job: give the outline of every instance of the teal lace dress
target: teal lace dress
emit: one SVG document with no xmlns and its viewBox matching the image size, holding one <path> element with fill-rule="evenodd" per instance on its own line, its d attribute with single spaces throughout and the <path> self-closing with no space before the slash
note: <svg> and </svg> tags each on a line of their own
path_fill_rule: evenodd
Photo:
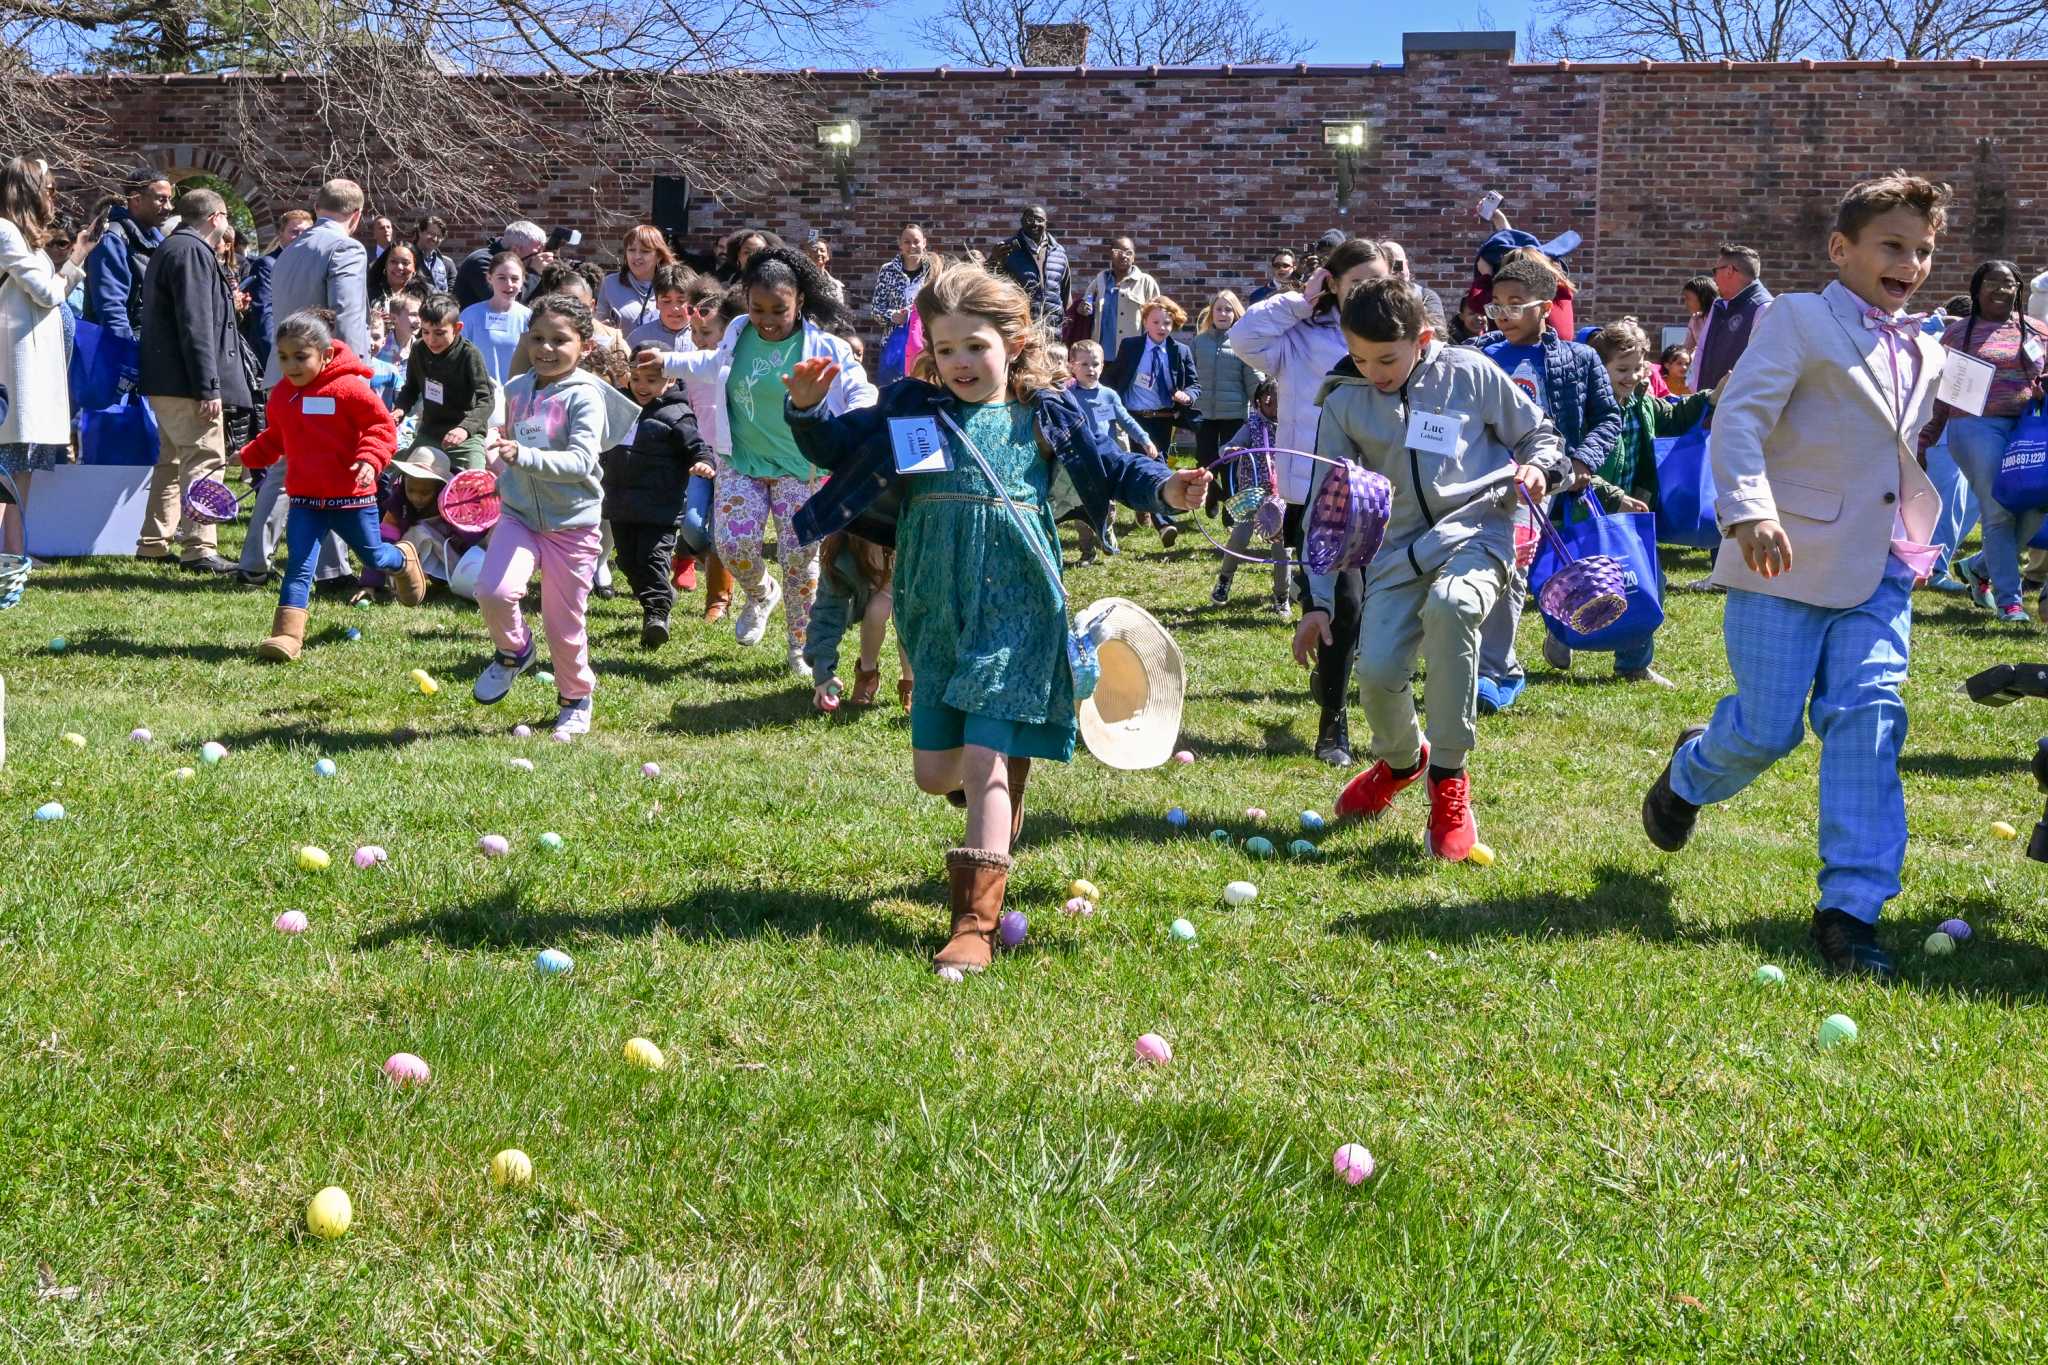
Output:
<svg viewBox="0 0 2048 1365">
<path fill-rule="evenodd" d="M 1072 686 L 1065 658 L 1066 615 L 1060 588 L 1024 537 L 1033 536 L 1052 565 L 1059 565 L 1060 550 L 1049 506 L 1052 464 L 1039 452 L 1031 407 L 1013 402 L 962 406 L 958 419 L 1010 496 L 1021 505 L 1028 528 L 997 499 L 979 465 L 948 433 L 954 468 L 948 472 L 906 476 L 893 587 L 897 628 L 916 677 L 911 712 L 913 747 L 933 751 L 977 743 L 1011 756 L 1069 760 L 1077 735 Z"/>
</svg>

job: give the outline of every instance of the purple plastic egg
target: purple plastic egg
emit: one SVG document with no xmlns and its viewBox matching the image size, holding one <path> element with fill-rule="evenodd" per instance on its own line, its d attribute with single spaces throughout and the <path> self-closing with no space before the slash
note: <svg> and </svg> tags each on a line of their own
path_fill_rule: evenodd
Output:
<svg viewBox="0 0 2048 1365">
<path fill-rule="evenodd" d="M 1015 948 L 1025 941 L 1028 931 L 1028 922 L 1026 916 L 1020 911 L 1011 910 L 1002 914 L 999 921 L 998 931 L 1001 944 L 1006 948 Z"/>
<path fill-rule="evenodd" d="M 1959 943 L 1970 939 L 1973 931 L 1967 922 L 1959 918 L 1951 918 L 1942 922 L 1938 927 L 1941 931 Z"/>
</svg>

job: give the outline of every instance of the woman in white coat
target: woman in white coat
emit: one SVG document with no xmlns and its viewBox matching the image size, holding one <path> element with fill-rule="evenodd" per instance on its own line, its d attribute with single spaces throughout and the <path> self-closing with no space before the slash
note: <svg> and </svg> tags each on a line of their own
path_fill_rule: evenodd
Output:
<svg viewBox="0 0 2048 1365">
<path fill-rule="evenodd" d="M 30 474 L 63 462 L 68 456 L 71 425 L 67 359 L 61 303 L 83 277 L 83 261 L 97 239 L 97 226 L 80 233 L 60 271 L 43 250 L 55 217 L 54 191 L 45 165 L 17 157 L 0 166 L 0 383 L 7 395 L 5 416 L 0 418 L 0 469 L 25 503 Z M 25 554 L 23 509 L 0 503 L 0 554 Z"/>
</svg>

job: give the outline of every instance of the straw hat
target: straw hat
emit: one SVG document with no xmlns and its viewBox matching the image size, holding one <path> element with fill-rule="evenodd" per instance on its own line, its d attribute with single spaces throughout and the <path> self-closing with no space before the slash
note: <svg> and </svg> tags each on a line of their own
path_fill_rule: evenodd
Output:
<svg viewBox="0 0 2048 1365">
<path fill-rule="evenodd" d="M 1125 598 L 1103 598 L 1089 605 L 1078 616 L 1098 650 L 1099 678 L 1093 693 L 1078 708 L 1079 729 L 1088 750 L 1107 767 L 1137 771 L 1163 765 L 1172 755 L 1178 738 L 1185 690 L 1185 668 L 1181 652 L 1167 631 L 1150 613 Z"/>
<path fill-rule="evenodd" d="M 430 446 L 419 446 L 412 450 L 406 460 L 393 460 L 390 467 L 404 474 L 432 481 L 446 483 L 451 477 L 453 472 L 452 461 L 445 451 L 438 447 Z"/>
</svg>

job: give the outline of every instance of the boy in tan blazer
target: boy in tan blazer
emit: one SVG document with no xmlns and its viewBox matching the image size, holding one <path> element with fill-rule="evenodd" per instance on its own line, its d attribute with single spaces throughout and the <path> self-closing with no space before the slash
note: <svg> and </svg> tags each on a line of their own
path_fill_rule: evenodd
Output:
<svg viewBox="0 0 2048 1365">
<path fill-rule="evenodd" d="M 1903 307 L 1928 275 L 1949 197 L 1948 188 L 1899 172 L 1855 185 L 1841 201 L 1827 249 L 1839 277 L 1818 294 L 1785 294 L 1774 302 L 1721 391 L 1711 446 L 1723 540 L 1712 581 L 1728 589 L 1723 632 L 1736 691 L 1719 703 L 1708 726 L 1688 728 L 1642 806 L 1643 823 L 1652 843 L 1674 853 L 1689 839 L 1700 807 L 1729 799 L 1802 742 L 1807 711 L 1820 744 L 1819 900 L 1811 935 L 1829 970 L 1889 978 L 1895 969 L 1873 932 L 1883 905 L 1898 892 L 1907 831 L 1898 764 L 1908 724 L 1899 689 L 1908 671 L 1911 589 L 1930 572 L 1939 548 L 1928 545 L 1941 503 L 1914 456 L 1914 438 L 1930 416 L 1944 350 Z"/>
</svg>

